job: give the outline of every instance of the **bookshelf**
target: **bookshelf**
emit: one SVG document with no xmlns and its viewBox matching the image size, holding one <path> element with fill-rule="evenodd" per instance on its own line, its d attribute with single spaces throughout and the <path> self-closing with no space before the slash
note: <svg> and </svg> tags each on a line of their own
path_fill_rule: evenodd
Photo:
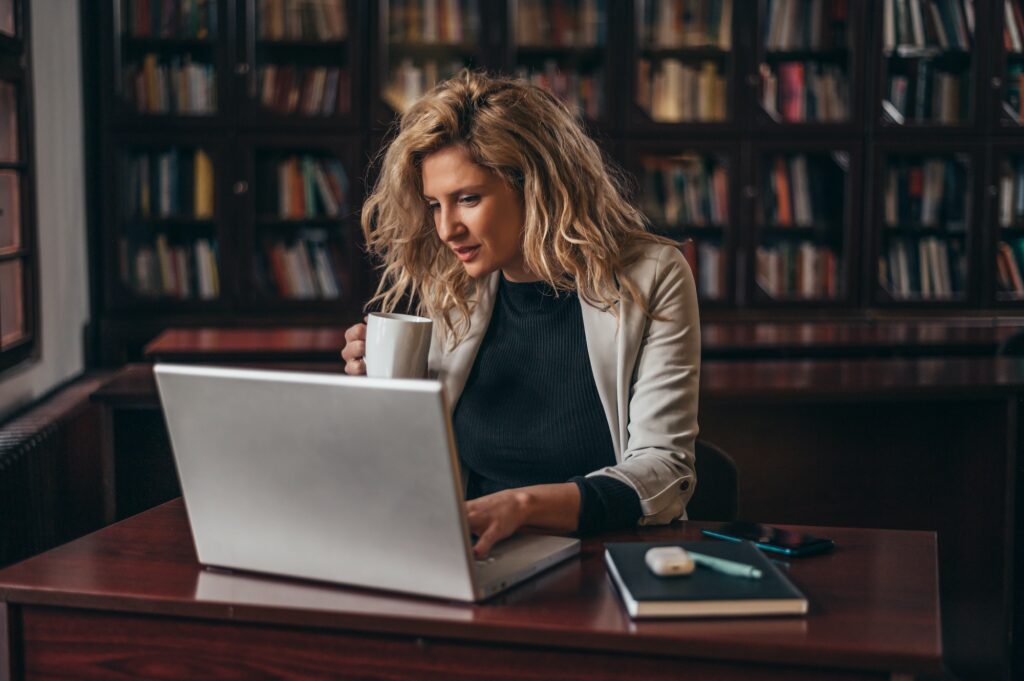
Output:
<svg viewBox="0 0 1024 681">
<path fill-rule="evenodd" d="M 26 3 L 16 0 L 0 1 L 0 370 L 6 369 L 32 356 L 37 350 L 38 327 L 36 302 L 38 289 L 34 184 L 34 156 L 29 141 L 33 136 L 32 93 L 29 30 L 29 9 Z"/>
<path fill-rule="evenodd" d="M 420 93 L 463 64 L 520 75 L 549 88 L 579 114 L 602 148 L 633 175 L 635 195 L 657 231 L 679 239 L 695 270 L 704 318 L 715 321 L 773 319 L 805 320 L 1014 314 L 1024 306 L 1024 289 L 1014 287 L 1007 249 L 1018 269 L 1024 268 L 1024 215 L 1015 214 L 1024 150 L 1020 89 L 1024 80 L 1024 0 L 629 0 L 321 0 L 200 0 L 106 0 L 99 8 L 97 115 L 101 204 L 96 240 L 104 262 L 100 318 L 104 357 L 111 362 L 136 358 L 143 343 L 168 325 L 345 324 L 357 319 L 374 277 L 362 255 L 357 215 L 368 179 L 368 160 L 385 142 L 390 121 Z M 212 216 L 126 214 L 132 157 L 157 158 L 176 149 L 179 170 L 203 148 L 212 166 Z M 185 267 L 188 291 L 138 276 L 137 269 L 160 272 L 160 248 L 174 261 L 215 263 L 217 286 Z M 205 82 L 209 91 L 197 111 L 173 104 L 150 107 L 151 89 L 164 101 L 161 77 L 177 68 L 192 92 Z M 182 176 L 176 186 L 194 190 L 195 180 Z M 293 214 L 281 210 L 301 194 Z M 6 41 L 0 4 L 0 47 Z"/>
</svg>

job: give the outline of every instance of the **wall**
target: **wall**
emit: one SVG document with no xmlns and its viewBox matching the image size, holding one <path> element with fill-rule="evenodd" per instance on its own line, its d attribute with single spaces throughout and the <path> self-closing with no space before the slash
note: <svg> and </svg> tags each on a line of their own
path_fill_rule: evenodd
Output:
<svg viewBox="0 0 1024 681">
<path fill-rule="evenodd" d="M 68 0 L 31 0 L 32 48 L 35 124 L 36 195 L 41 294 L 40 311 L 41 356 L 38 360 L 13 368 L 0 376 L 0 418 L 81 372 L 84 367 L 83 330 L 89 316 L 88 270 L 85 208 L 79 3 Z"/>
</svg>

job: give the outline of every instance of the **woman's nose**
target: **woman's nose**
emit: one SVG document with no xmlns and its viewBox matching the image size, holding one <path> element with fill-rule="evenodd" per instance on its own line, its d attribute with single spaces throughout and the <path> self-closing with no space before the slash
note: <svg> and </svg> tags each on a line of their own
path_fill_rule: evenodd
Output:
<svg viewBox="0 0 1024 681">
<path fill-rule="evenodd" d="M 459 235 L 463 227 L 459 219 L 456 211 L 441 208 L 438 213 L 436 228 L 440 238 L 444 241 L 448 241 Z"/>
</svg>

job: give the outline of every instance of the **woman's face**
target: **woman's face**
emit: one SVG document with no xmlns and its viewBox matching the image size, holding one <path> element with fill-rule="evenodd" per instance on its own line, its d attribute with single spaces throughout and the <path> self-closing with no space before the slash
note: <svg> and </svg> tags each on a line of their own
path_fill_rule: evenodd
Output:
<svg viewBox="0 0 1024 681">
<path fill-rule="evenodd" d="M 442 242 L 455 253 L 471 277 L 479 278 L 501 269 L 508 280 L 520 282 L 539 279 L 526 269 L 522 256 L 523 205 L 519 194 L 493 172 L 473 162 L 463 147 L 457 145 L 443 148 L 426 157 L 422 164 L 422 179 L 424 199 L 432 213 L 436 230 Z"/>
</svg>

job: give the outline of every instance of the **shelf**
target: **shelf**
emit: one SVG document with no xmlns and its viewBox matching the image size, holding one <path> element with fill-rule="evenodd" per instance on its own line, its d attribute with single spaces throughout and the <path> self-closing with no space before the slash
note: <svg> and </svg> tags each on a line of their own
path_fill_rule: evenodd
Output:
<svg viewBox="0 0 1024 681">
<path fill-rule="evenodd" d="M 476 55 L 480 49 L 474 44 L 426 43 L 386 43 L 387 51 L 399 56 L 406 56 L 430 58 L 435 57 L 448 57 L 452 55 Z"/>
<path fill-rule="evenodd" d="M 255 219 L 255 224 L 260 227 L 271 228 L 287 228 L 294 229 L 306 227 L 344 227 L 349 216 L 340 216 L 332 217 L 323 215 L 304 218 L 283 218 L 272 216 L 257 216 Z"/>
<path fill-rule="evenodd" d="M 918 59 L 925 58 L 930 59 L 945 58 L 963 60 L 969 60 L 973 55 L 973 51 L 954 48 L 930 47 L 901 46 L 893 50 L 887 50 L 882 55 L 889 59 Z"/>
<path fill-rule="evenodd" d="M 788 225 L 773 224 L 760 227 L 761 233 L 779 237 L 784 237 L 800 238 L 810 236 L 835 235 L 841 235 L 843 231 L 842 226 L 823 223 L 808 226 Z"/>
<path fill-rule="evenodd" d="M 845 62 L 851 59 L 852 54 L 850 50 L 843 47 L 823 50 L 804 49 L 800 50 L 766 50 L 763 55 L 764 62 L 792 61 L 812 61 Z"/>
<path fill-rule="evenodd" d="M 710 59 L 725 60 L 734 57 L 733 51 L 714 47 L 698 47 L 664 48 L 659 47 L 655 48 L 641 48 L 639 52 L 640 56 L 655 59 L 665 59 L 674 58 L 686 60 L 706 60 Z"/>
<path fill-rule="evenodd" d="M 722 225 L 694 225 L 672 226 L 660 223 L 651 223 L 651 229 L 658 234 L 671 237 L 678 235 L 689 236 L 711 236 L 724 237 L 727 227 Z"/>
<path fill-rule="evenodd" d="M 594 46 L 581 47 L 571 46 L 529 46 L 516 46 L 516 53 L 520 59 L 530 60 L 552 58 L 566 58 L 581 62 L 602 61 L 607 52 L 606 48 Z"/>
<path fill-rule="evenodd" d="M 279 49 L 284 50 L 337 50 L 348 49 L 350 44 L 348 40 L 329 40 L 325 41 L 313 40 L 286 40 L 264 39 L 257 39 L 255 44 L 257 49 L 264 48 L 275 50 Z"/>
<path fill-rule="evenodd" d="M 887 225 L 882 227 L 882 233 L 902 237 L 921 237 L 936 236 L 961 239 L 966 238 L 968 231 L 959 229 L 949 230 L 943 227 L 907 226 L 891 226 Z"/>
<path fill-rule="evenodd" d="M 187 217 L 150 217 L 130 216 L 123 218 L 125 224 L 135 226 L 147 226 L 161 229 L 176 228 L 187 228 L 191 229 L 212 228 L 216 227 L 216 221 L 212 219 L 199 219 Z"/>
<path fill-rule="evenodd" d="M 211 39 L 181 38 L 153 38 L 124 35 L 122 39 L 122 45 L 126 50 L 137 51 L 159 51 L 163 52 L 170 51 L 207 50 L 217 46 L 217 42 Z"/>
</svg>

